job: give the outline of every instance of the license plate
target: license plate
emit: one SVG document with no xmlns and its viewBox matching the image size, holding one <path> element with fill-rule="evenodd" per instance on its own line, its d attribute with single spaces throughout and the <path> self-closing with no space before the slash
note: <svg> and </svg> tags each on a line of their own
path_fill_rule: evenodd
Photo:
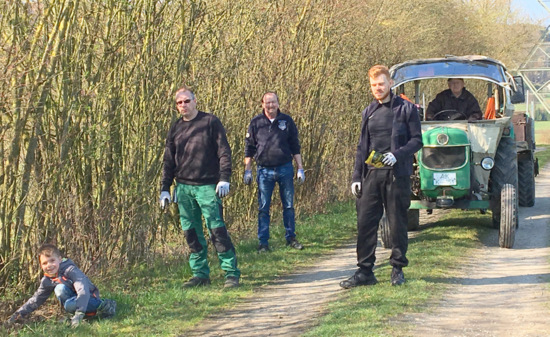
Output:
<svg viewBox="0 0 550 337">
<path fill-rule="evenodd" d="M 456 173 L 434 173 L 433 176 L 433 182 L 435 186 L 449 186 L 456 185 Z"/>
</svg>

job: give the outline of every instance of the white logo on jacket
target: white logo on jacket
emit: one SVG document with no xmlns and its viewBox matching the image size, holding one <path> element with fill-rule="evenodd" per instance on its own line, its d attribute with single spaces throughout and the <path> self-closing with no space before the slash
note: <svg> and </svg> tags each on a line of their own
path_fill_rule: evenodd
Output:
<svg viewBox="0 0 550 337">
<path fill-rule="evenodd" d="M 286 129 L 287 125 L 286 126 L 286 121 L 282 120 L 280 120 L 279 122 L 278 120 L 278 125 L 279 129 L 284 130 Z"/>
</svg>

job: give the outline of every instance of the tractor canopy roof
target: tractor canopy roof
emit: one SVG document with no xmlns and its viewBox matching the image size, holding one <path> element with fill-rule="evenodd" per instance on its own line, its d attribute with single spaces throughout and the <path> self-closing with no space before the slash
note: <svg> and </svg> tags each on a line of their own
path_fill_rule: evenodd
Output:
<svg viewBox="0 0 550 337">
<path fill-rule="evenodd" d="M 499 61 L 484 56 L 476 55 L 470 55 L 466 56 L 448 56 L 444 58 L 437 58 L 410 60 L 393 66 L 389 71 L 394 82 L 393 88 L 411 81 L 438 78 L 463 78 L 478 79 L 492 82 L 500 86 L 509 87 L 513 81 L 512 77 L 506 70 L 504 64 Z"/>
</svg>

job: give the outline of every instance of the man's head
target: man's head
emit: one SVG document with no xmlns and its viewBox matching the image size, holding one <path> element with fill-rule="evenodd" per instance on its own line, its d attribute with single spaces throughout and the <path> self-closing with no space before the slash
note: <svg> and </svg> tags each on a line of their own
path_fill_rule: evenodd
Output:
<svg viewBox="0 0 550 337">
<path fill-rule="evenodd" d="M 40 265 L 46 276 L 50 276 L 53 277 L 57 275 L 61 261 L 61 254 L 59 250 L 55 245 L 51 244 L 43 244 L 39 249 L 38 253 Z"/>
<path fill-rule="evenodd" d="M 275 117 L 278 111 L 279 107 L 279 103 L 277 94 L 274 92 L 267 92 L 263 95 L 262 100 L 262 106 L 266 114 L 267 114 L 272 117 Z"/>
<path fill-rule="evenodd" d="M 455 97 L 459 97 L 462 93 L 464 86 L 464 80 L 461 78 L 449 78 L 448 80 L 448 84 L 449 88 Z"/>
<path fill-rule="evenodd" d="M 389 70 L 386 66 L 380 65 L 376 65 L 369 69 L 368 74 L 370 83 L 371 91 L 377 101 L 381 102 L 385 102 L 389 101 L 390 90 L 392 81 L 391 82 Z"/>
<path fill-rule="evenodd" d="M 175 100 L 177 109 L 182 116 L 184 120 L 190 120 L 194 118 L 198 112 L 196 106 L 196 101 L 194 93 L 187 87 L 182 87 L 176 92 L 175 96 Z"/>
</svg>

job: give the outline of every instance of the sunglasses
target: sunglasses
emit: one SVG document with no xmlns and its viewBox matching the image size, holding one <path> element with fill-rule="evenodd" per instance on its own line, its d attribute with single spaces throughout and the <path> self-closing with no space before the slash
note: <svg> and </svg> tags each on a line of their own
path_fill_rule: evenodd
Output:
<svg viewBox="0 0 550 337">
<path fill-rule="evenodd" d="M 179 105 L 183 104 L 183 103 L 187 104 L 191 102 L 193 100 L 189 99 L 185 99 L 185 100 L 176 101 L 176 104 Z"/>
</svg>

